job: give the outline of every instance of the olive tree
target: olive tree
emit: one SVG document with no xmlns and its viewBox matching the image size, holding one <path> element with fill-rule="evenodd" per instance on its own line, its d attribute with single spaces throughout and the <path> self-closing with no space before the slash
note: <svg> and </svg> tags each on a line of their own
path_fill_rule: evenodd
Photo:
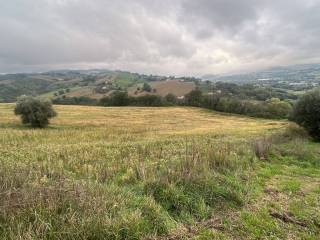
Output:
<svg viewBox="0 0 320 240">
<path fill-rule="evenodd" d="M 292 120 L 304 128 L 309 134 L 312 137 L 316 140 L 320 141 L 320 89 L 316 89 L 307 93 L 301 97 L 299 99 L 295 105 L 292 113 L 291 120 Z"/>
<path fill-rule="evenodd" d="M 18 99 L 14 112 L 15 114 L 20 116 L 23 124 L 29 124 L 33 127 L 38 128 L 42 128 L 47 127 L 49 123 L 49 119 L 55 117 L 57 114 L 53 108 L 52 103 L 48 100 L 43 100 L 36 98 L 27 96 L 23 96 Z"/>
</svg>

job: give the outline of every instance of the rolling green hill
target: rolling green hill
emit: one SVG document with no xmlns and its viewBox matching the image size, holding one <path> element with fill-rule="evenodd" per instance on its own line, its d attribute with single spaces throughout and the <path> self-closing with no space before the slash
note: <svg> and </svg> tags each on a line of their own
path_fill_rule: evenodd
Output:
<svg viewBox="0 0 320 240">
<path fill-rule="evenodd" d="M 282 99 L 295 99 L 304 92 L 320 85 L 320 64 L 310 64 L 308 65 L 298 65 L 286 67 L 280 67 L 254 73 L 237 75 L 217 76 L 204 76 L 202 80 L 197 78 L 183 77 L 179 78 L 162 76 L 149 75 L 120 71 L 115 71 L 95 69 L 91 70 L 66 70 L 54 71 L 43 73 L 19 74 L 12 74 L 0 75 L 0 102 L 14 102 L 21 95 L 29 95 L 47 97 L 52 99 L 57 98 L 88 97 L 86 98 L 99 99 L 108 96 L 115 91 L 128 91 L 129 95 L 134 96 L 138 96 L 149 94 L 164 96 L 171 93 L 178 97 L 183 96 L 197 87 L 206 94 L 211 94 L 215 92 L 221 92 L 228 95 L 251 100 L 250 95 L 260 96 L 254 100 L 265 100 L 269 98 L 276 97 Z M 148 83 L 151 87 L 152 92 L 146 92 L 142 90 L 143 83 Z"/>
<path fill-rule="evenodd" d="M 0 75 L 0 102 L 15 102 L 18 96 L 25 95 L 39 96 L 51 98 L 66 97 L 80 97 L 82 96 L 97 99 L 107 96 L 114 91 L 129 91 L 129 94 L 135 95 L 135 93 L 143 83 L 149 83 L 154 89 L 153 93 L 158 92 L 161 96 L 169 92 L 178 96 L 186 94 L 195 88 L 193 80 L 183 81 L 176 80 L 171 83 L 171 78 L 160 76 L 145 75 L 141 74 L 120 71 L 98 70 L 62 70 L 36 74 L 16 74 Z M 139 95 L 144 93 L 139 89 Z"/>
</svg>

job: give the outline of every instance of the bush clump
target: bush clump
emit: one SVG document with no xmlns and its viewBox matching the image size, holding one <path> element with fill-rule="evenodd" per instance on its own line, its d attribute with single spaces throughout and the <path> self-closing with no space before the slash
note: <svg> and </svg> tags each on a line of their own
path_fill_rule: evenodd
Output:
<svg viewBox="0 0 320 240">
<path fill-rule="evenodd" d="M 14 111 L 15 114 L 20 116 L 23 124 L 30 124 L 32 127 L 37 128 L 42 128 L 47 127 L 49 123 L 49 119 L 55 117 L 57 114 L 53 108 L 51 102 L 47 100 L 42 100 L 40 99 L 27 96 L 24 96 L 19 98 L 15 108 Z"/>
<path fill-rule="evenodd" d="M 292 120 L 301 126 L 308 132 L 311 137 L 318 141 L 320 141 L 320 89 L 317 89 L 307 93 L 300 98 L 295 105 L 292 113 L 291 120 Z"/>
</svg>

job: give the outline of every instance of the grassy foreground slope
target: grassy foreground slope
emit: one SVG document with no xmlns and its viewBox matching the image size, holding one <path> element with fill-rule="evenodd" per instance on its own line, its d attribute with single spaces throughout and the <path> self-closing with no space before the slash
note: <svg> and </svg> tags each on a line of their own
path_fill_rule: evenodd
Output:
<svg viewBox="0 0 320 240">
<path fill-rule="evenodd" d="M 18 118 L 13 115 L 13 104 L 0 104 L 0 239 L 320 239 L 320 186 L 319 145 L 300 137 L 296 128 L 287 131 L 288 123 L 220 114 L 196 108 L 109 108 L 70 106 L 56 106 L 58 116 L 47 129 L 31 129 L 21 126 Z"/>
</svg>

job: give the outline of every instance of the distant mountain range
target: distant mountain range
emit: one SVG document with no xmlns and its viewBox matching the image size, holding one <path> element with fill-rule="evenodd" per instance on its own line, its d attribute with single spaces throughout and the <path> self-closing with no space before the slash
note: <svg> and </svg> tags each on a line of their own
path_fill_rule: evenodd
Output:
<svg viewBox="0 0 320 240">
<path fill-rule="evenodd" d="M 159 76 L 134 73 L 123 71 L 113 71 L 105 69 L 75 70 L 66 69 L 64 70 L 51 71 L 43 73 L 28 73 L 6 74 L 0 75 L 0 102 L 14 102 L 21 95 L 27 95 L 40 96 L 53 99 L 55 98 L 84 97 L 99 99 L 112 93 L 119 90 L 128 91 L 130 95 L 137 96 L 145 94 L 154 94 L 164 96 L 169 93 L 171 93 L 179 97 L 184 95 L 194 89 L 201 79 L 190 77 L 186 77 L 176 78 L 172 76 Z M 203 81 L 243 83 L 266 83 L 270 84 L 288 82 L 286 83 L 319 85 L 320 81 L 320 64 L 307 64 L 303 65 L 296 65 L 285 67 L 277 67 L 262 71 L 244 74 L 230 75 L 206 75 L 202 77 Z M 151 92 L 145 92 L 142 86 L 146 83 L 151 86 Z"/>
<path fill-rule="evenodd" d="M 242 83 L 247 82 L 266 81 L 264 80 L 273 81 L 294 81 L 292 82 L 299 81 L 320 81 L 320 64 L 304 64 L 302 65 L 295 65 L 283 67 L 276 67 L 261 71 L 243 74 L 227 75 L 206 75 L 201 78 L 204 80 L 229 82 Z"/>
<path fill-rule="evenodd" d="M 195 78 L 180 78 L 161 76 L 148 75 L 121 71 L 114 71 L 102 69 L 91 69 L 89 70 L 63 70 L 51 71 L 43 73 L 26 73 L 8 74 L 0 75 L 0 102 L 15 102 L 18 96 L 25 95 L 40 96 L 53 99 L 58 98 L 85 97 L 99 99 L 108 95 L 115 91 L 128 91 L 130 95 L 156 94 L 163 96 L 170 93 L 180 96 L 184 95 L 195 88 Z M 150 92 L 145 92 L 142 87 L 146 82 L 151 88 Z"/>
</svg>

